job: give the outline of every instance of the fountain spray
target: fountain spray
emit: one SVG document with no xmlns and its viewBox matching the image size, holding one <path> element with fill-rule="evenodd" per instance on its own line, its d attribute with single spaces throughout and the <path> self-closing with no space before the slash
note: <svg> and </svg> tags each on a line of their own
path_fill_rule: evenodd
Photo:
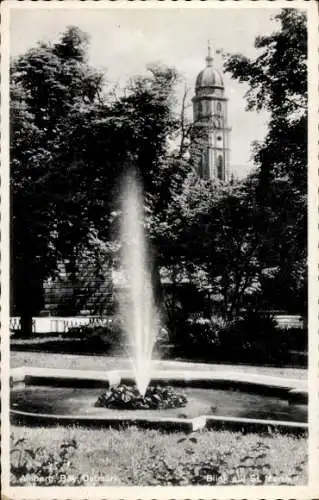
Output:
<svg viewBox="0 0 319 500">
<path fill-rule="evenodd" d="M 135 176 L 131 173 L 127 177 L 124 183 L 122 210 L 121 240 L 122 248 L 122 267 L 126 275 L 128 293 L 121 294 L 120 303 L 120 309 L 129 346 L 129 355 L 136 384 L 140 394 L 144 396 L 152 376 L 152 353 L 159 325 L 158 315 L 156 310 L 152 288 L 147 247 L 144 229 L 144 218 L 143 201 L 140 187 Z"/>
</svg>

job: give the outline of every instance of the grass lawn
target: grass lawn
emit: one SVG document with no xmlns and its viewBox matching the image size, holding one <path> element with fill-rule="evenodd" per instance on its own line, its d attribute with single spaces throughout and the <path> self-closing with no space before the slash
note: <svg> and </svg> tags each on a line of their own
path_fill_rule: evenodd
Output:
<svg viewBox="0 0 319 500">
<path fill-rule="evenodd" d="M 148 485 L 271 484 L 303 485 L 307 483 L 307 438 L 276 434 L 270 436 L 236 433 L 226 431 L 214 432 L 205 430 L 187 436 L 181 433 L 166 434 L 158 431 L 133 428 L 119 430 L 107 429 L 86 429 L 78 427 L 33 428 L 12 426 L 12 430 L 15 439 L 26 437 L 25 446 L 35 448 L 44 446 L 47 450 L 42 463 L 51 463 L 51 477 L 56 481 L 66 485 L 82 484 L 87 486 L 110 485 Z M 56 468 L 52 470 L 52 463 L 57 462 L 60 444 L 74 439 L 78 446 L 70 458 L 70 464 L 66 469 Z M 48 468 L 45 464 L 42 469 L 34 469 L 41 486 L 41 478 L 48 475 Z M 56 455 L 56 459 L 48 458 L 48 453 Z"/>
</svg>

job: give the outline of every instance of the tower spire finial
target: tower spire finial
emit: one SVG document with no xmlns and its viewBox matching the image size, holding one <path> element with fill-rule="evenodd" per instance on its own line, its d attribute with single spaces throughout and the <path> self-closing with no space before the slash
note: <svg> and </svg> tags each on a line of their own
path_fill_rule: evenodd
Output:
<svg viewBox="0 0 319 500">
<path fill-rule="evenodd" d="M 212 66 L 213 62 L 213 58 L 211 54 L 212 49 L 211 48 L 211 41 L 212 40 L 208 39 L 208 54 L 206 58 L 206 62 L 208 67 Z"/>
</svg>

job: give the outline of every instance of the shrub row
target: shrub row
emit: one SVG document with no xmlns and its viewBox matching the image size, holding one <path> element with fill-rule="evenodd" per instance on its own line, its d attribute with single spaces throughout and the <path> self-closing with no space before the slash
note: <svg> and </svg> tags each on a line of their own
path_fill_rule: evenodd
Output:
<svg viewBox="0 0 319 500">
<path fill-rule="evenodd" d="M 198 316 L 189 317 L 184 323 L 183 333 L 178 336 L 178 345 L 176 350 L 187 357 L 197 357 L 209 361 L 216 361 L 270 364 L 279 363 L 290 363 L 292 359 L 291 351 L 307 351 L 307 331 L 303 329 L 290 328 L 280 329 L 272 317 L 265 314 L 250 313 L 236 320 L 226 322 L 222 319 L 217 317 L 205 318 Z"/>
</svg>

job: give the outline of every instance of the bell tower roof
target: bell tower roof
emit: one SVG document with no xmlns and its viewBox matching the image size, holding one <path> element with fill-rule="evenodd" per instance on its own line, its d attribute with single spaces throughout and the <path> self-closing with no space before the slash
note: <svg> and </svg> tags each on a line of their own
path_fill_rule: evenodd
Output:
<svg viewBox="0 0 319 500">
<path fill-rule="evenodd" d="M 206 66 L 198 75 L 196 79 L 195 89 L 196 93 L 202 89 L 208 90 L 217 88 L 224 89 L 224 85 L 223 78 L 221 73 L 218 69 L 213 66 L 213 57 L 211 53 L 212 52 L 210 43 L 208 43 L 208 52 L 206 58 Z"/>
</svg>

